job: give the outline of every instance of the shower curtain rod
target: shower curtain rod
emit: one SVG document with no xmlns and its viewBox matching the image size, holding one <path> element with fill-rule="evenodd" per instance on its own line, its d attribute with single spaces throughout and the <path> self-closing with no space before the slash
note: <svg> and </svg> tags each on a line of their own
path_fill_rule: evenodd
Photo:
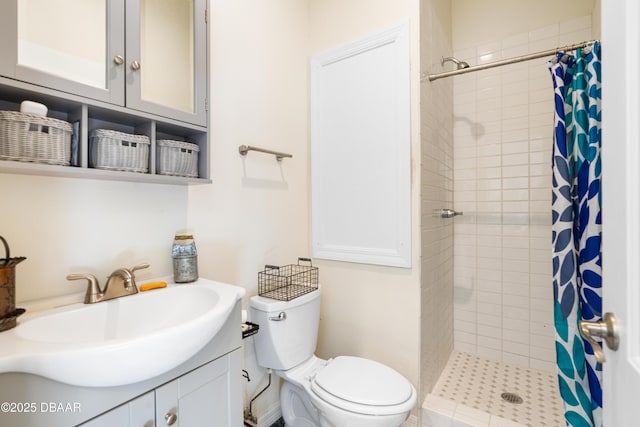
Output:
<svg viewBox="0 0 640 427">
<path fill-rule="evenodd" d="M 431 74 L 423 73 L 421 76 L 421 82 L 425 81 L 426 77 L 430 82 L 438 79 L 492 68 L 505 65 L 526 61 L 547 56 L 554 55 L 560 52 L 572 51 L 581 48 L 587 47 L 592 45 L 599 40 L 591 40 L 575 44 L 555 48 L 530 54 L 523 55 L 490 63 L 477 65 L 466 68 L 435 74 Z"/>
</svg>

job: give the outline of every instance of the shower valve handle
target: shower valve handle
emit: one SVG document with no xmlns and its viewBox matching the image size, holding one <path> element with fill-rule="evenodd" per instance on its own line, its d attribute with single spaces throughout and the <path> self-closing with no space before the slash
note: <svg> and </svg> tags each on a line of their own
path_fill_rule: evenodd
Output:
<svg viewBox="0 0 640 427">
<path fill-rule="evenodd" d="M 440 209 L 434 211 L 434 215 L 435 217 L 446 218 L 452 218 L 456 216 L 463 215 L 463 212 L 459 212 L 452 209 Z"/>
</svg>

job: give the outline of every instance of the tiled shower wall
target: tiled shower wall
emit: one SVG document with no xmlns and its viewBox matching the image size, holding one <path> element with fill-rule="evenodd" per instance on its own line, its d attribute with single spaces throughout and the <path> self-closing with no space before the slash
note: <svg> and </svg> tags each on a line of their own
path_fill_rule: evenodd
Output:
<svg viewBox="0 0 640 427">
<path fill-rule="evenodd" d="M 446 365 L 453 347 L 453 222 L 433 217 L 433 210 L 453 206 L 453 180 L 452 89 L 452 79 L 442 79 L 432 84 L 427 82 L 421 84 L 421 283 L 421 304 L 420 403 L 433 388 Z M 440 68 L 439 59 L 451 52 L 451 13 L 449 0 L 427 0 L 421 3 L 421 68 L 422 72 Z"/>
<path fill-rule="evenodd" d="M 548 57 L 458 76 L 453 79 L 454 120 L 454 208 L 465 213 L 454 220 L 454 347 L 458 350 L 518 365 L 547 370 L 555 370 L 551 252 L 551 158 L 553 123 L 553 86 L 547 66 Z M 591 16 L 585 16 L 454 53 L 456 57 L 473 65 L 512 57 L 591 39 Z"/>
</svg>

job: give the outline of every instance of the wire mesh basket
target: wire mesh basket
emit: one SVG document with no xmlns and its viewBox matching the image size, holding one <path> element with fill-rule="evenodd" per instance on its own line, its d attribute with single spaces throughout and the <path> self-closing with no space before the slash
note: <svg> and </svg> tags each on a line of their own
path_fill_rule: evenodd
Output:
<svg viewBox="0 0 640 427">
<path fill-rule="evenodd" d="M 258 292 L 260 296 L 284 301 L 288 301 L 318 289 L 318 268 L 313 266 L 310 258 L 298 258 L 298 263 L 283 266 L 265 265 L 265 270 L 258 273 Z M 300 261 L 309 263 L 309 265 L 301 265 Z"/>
</svg>

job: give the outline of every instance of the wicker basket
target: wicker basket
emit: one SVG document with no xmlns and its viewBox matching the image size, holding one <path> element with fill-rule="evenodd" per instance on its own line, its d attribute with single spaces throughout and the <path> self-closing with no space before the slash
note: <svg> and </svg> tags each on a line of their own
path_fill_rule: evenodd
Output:
<svg viewBox="0 0 640 427">
<path fill-rule="evenodd" d="M 134 135 L 112 130 L 100 129 L 96 129 L 91 133 L 90 140 L 90 166 L 94 168 L 112 170 L 137 172 L 144 173 L 148 172 L 148 166 L 150 142 L 149 137 L 142 135 Z"/>
<path fill-rule="evenodd" d="M 37 115 L 11 111 L 0 111 L 0 160 L 9 160 L 52 164 L 59 165 L 70 165 L 70 150 L 72 126 L 64 121 Z"/>
<path fill-rule="evenodd" d="M 157 155 L 157 174 L 167 175 L 191 177 L 198 177 L 198 161 L 199 145 L 180 141 L 164 140 L 158 140 L 156 149 Z"/>
</svg>

